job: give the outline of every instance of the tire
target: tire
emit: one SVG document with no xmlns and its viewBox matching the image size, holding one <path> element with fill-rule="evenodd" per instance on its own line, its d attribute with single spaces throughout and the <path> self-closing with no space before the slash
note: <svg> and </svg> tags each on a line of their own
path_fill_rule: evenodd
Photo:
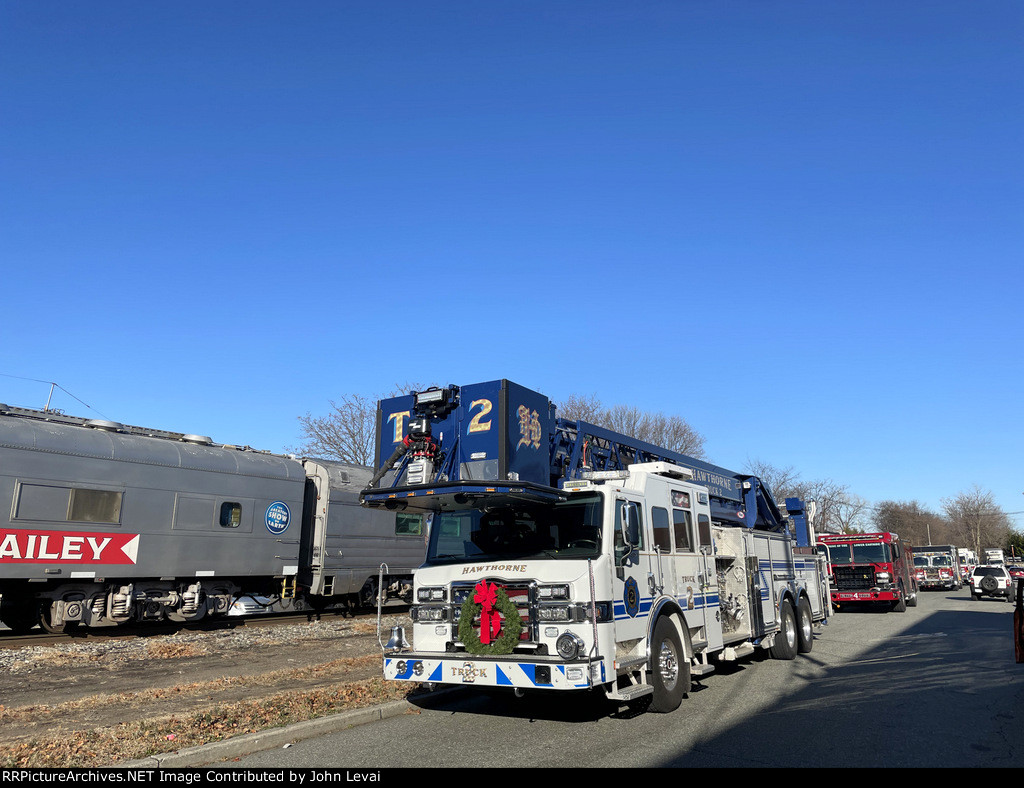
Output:
<svg viewBox="0 0 1024 788">
<path fill-rule="evenodd" d="M 651 655 L 651 681 L 654 691 L 649 710 L 656 713 L 669 713 L 676 709 L 690 689 L 691 678 L 689 661 L 684 653 L 679 633 L 669 616 L 660 616 L 655 624 Z"/>
<path fill-rule="evenodd" d="M 794 659 L 798 652 L 799 632 L 796 617 L 791 602 L 786 598 L 780 605 L 780 632 L 775 636 L 773 644 L 770 649 L 771 658 L 782 660 L 789 660 Z"/>
<path fill-rule="evenodd" d="M 981 588 L 985 591 L 991 593 L 997 590 L 998 582 L 992 575 L 986 575 L 981 582 Z"/>
<path fill-rule="evenodd" d="M 806 597 L 801 597 L 797 607 L 798 617 L 798 652 L 803 654 L 810 653 L 813 647 L 813 619 L 810 604 Z"/>
<path fill-rule="evenodd" d="M 905 590 L 901 585 L 898 589 L 898 599 L 893 603 L 892 610 L 901 613 L 906 611 L 908 604 Z"/>
<path fill-rule="evenodd" d="M 25 605 L 14 605 L 0 606 L 0 621 L 15 634 L 26 634 L 35 626 L 40 623 L 38 606 L 31 604 Z"/>
<path fill-rule="evenodd" d="M 906 603 L 908 607 L 916 607 L 918 603 L 918 590 L 914 588 L 912 592 L 907 598 Z"/>
</svg>

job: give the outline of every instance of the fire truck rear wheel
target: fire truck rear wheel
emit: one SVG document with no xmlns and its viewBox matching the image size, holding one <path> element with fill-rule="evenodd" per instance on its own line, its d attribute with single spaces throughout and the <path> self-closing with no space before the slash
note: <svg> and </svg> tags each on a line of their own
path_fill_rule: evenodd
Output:
<svg viewBox="0 0 1024 788">
<path fill-rule="evenodd" d="M 810 653 L 813 647 L 813 622 L 812 613 L 809 601 L 806 597 L 801 597 L 798 606 L 798 616 L 799 620 L 798 637 L 798 653 Z"/>
<path fill-rule="evenodd" d="M 782 660 L 790 660 L 795 658 L 797 654 L 799 637 L 796 617 L 792 604 L 788 598 L 780 603 L 780 631 L 776 635 L 770 650 L 772 658 Z"/>
<path fill-rule="evenodd" d="M 683 697 L 689 692 L 691 679 L 689 661 L 685 655 L 677 628 L 667 616 L 660 616 L 655 625 L 651 659 L 651 680 L 654 691 L 649 710 L 658 713 L 667 713 L 675 710 L 680 704 Z"/>
</svg>

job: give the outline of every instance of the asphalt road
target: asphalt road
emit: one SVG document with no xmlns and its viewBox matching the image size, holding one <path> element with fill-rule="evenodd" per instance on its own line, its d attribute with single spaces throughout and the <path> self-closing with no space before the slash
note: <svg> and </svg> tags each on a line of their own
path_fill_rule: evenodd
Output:
<svg viewBox="0 0 1024 788">
<path fill-rule="evenodd" d="M 972 601 L 967 589 L 957 592 L 923 592 L 918 605 L 902 613 L 862 610 L 836 613 L 817 638 L 812 652 L 785 663 L 758 655 L 707 676 L 672 714 L 615 715 L 601 704 L 580 702 L 562 693 L 544 694 L 534 698 L 500 700 L 463 691 L 430 698 L 413 713 L 396 716 L 253 753 L 219 765 L 257 769 L 326 769 L 577 767 L 1024 767 L 1024 665 L 1015 664 L 1012 637 L 1012 605 L 999 600 Z"/>
</svg>

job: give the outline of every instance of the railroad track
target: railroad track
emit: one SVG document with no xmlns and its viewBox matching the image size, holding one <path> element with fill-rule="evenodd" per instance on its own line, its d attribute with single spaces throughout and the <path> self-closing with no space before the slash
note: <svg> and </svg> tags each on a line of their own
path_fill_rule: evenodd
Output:
<svg viewBox="0 0 1024 788">
<path fill-rule="evenodd" d="M 187 623 L 156 622 L 92 628 L 69 627 L 65 632 L 32 631 L 26 634 L 17 634 L 5 629 L 0 629 L 0 649 L 11 649 L 64 644 L 76 641 L 89 641 L 96 642 L 131 639 L 173 634 L 184 631 L 216 631 L 226 629 L 281 626 L 334 618 L 374 618 L 378 614 L 375 609 L 362 609 L 355 611 L 345 608 L 331 608 L 319 612 L 311 611 L 264 614 L 245 616 L 213 618 Z M 408 612 L 408 604 L 386 604 L 382 611 L 389 616 Z"/>
</svg>

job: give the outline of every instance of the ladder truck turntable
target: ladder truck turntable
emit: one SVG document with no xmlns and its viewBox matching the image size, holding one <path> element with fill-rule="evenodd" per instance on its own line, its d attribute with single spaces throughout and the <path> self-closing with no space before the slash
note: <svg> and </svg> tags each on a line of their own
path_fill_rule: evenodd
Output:
<svg viewBox="0 0 1024 788">
<path fill-rule="evenodd" d="M 580 421 L 557 418 L 554 404 L 541 394 L 504 379 L 460 387 L 434 388 L 378 402 L 376 472 L 360 497 L 364 506 L 429 514 L 430 532 L 426 561 L 415 573 L 411 647 L 403 627 L 395 627 L 387 644 L 381 639 L 384 678 L 395 681 L 515 690 L 601 690 L 616 704 L 649 698 L 650 711 L 672 712 L 691 688 L 692 679 L 714 672 L 716 662 L 735 660 L 765 648 L 773 658 L 791 659 L 812 649 L 814 633 L 827 621 L 830 607 L 825 559 L 818 554 L 806 506 L 790 497 L 783 512 L 759 480 Z"/>
</svg>

